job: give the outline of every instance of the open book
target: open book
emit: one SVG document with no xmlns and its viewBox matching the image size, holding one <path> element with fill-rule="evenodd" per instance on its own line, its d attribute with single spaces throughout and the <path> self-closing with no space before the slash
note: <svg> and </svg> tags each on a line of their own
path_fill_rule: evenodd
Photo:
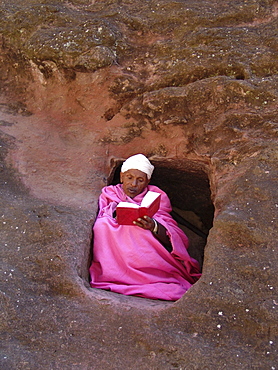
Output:
<svg viewBox="0 0 278 370">
<path fill-rule="evenodd" d="M 153 191 L 148 191 L 144 197 L 140 205 L 128 202 L 121 202 L 117 205 L 116 210 L 117 220 L 118 224 L 123 225 L 133 225 L 133 221 L 140 217 L 147 216 L 151 217 L 159 210 L 161 194 Z"/>
</svg>

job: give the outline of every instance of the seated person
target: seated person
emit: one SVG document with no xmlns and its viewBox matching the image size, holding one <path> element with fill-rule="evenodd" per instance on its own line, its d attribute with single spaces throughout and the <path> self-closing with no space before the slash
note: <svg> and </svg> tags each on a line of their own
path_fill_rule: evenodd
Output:
<svg viewBox="0 0 278 370">
<path fill-rule="evenodd" d="M 201 275 L 197 261 L 190 257 L 187 251 L 188 239 L 170 215 L 171 209 L 170 201 L 166 193 L 157 187 L 149 184 L 154 167 L 144 155 L 138 154 L 129 158 L 122 164 L 120 176 L 121 184 L 104 187 L 99 199 L 99 212 L 93 228 L 94 234 L 93 260 L 90 269 L 91 280 L 90 285 L 94 288 L 99 288 L 127 295 L 134 295 L 148 298 L 175 301 L 181 297 Z M 115 213 L 117 204 L 122 201 L 132 202 L 140 205 L 144 196 L 149 190 L 161 193 L 160 208 L 152 218 L 145 216 L 136 220 L 133 225 L 118 225 Z"/>
</svg>

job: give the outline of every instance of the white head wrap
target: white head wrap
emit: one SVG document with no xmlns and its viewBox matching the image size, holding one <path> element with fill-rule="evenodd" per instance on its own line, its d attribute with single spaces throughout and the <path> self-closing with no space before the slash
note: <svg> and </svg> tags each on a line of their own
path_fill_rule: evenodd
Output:
<svg viewBox="0 0 278 370">
<path fill-rule="evenodd" d="M 152 175 L 154 168 L 154 167 L 146 157 L 142 154 L 137 154 L 130 157 L 122 164 L 121 171 L 123 173 L 131 169 L 136 169 L 146 173 L 148 179 L 150 179 Z"/>
</svg>

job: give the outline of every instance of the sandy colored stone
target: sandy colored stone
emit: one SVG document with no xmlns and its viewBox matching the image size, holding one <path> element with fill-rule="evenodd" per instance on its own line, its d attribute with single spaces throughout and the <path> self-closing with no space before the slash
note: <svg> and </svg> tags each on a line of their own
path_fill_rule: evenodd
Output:
<svg viewBox="0 0 278 370">
<path fill-rule="evenodd" d="M 271 1 L 100 1 L 10 1 L 1 2 L 0 103 L 1 147 L 1 322 L 2 340 L 1 369 L 232 369 L 273 369 L 277 368 L 277 147 L 277 1 Z M 204 253 L 203 276 L 179 301 L 172 303 L 125 296 L 88 288 L 88 267 L 91 256 L 91 229 L 97 210 L 97 196 L 123 158 L 140 151 L 151 157 L 157 168 L 154 179 L 169 192 L 175 207 L 183 206 L 185 214 L 206 231 L 210 229 Z M 203 241 L 188 231 L 193 246 L 198 245 L 197 254 L 202 255 Z"/>
</svg>

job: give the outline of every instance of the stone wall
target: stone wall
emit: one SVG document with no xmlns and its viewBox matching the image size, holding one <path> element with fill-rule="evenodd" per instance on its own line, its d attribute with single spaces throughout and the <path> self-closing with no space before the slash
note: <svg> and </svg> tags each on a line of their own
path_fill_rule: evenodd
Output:
<svg viewBox="0 0 278 370">
<path fill-rule="evenodd" d="M 46 0 L 39 2 L 29 0 L 7 1 L 1 3 L 0 106 L 1 144 L 1 213 L 2 295 L 3 306 L 2 315 L 3 347 L 1 369 L 277 369 L 277 227 L 276 223 L 277 204 L 277 1 L 100 1 L 79 0 L 65 1 Z M 95 217 L 99 192 L 112 179 L 116 164 L 128 156 L 141 151 L 151 158 L 158 168 L 154 180 L 161 186 L 167 186 L 174 206 L 182 204 L 182 211 L 194 213 L 209 234 L 204 252 L 203 276 L 179 301 L 172 303 L 123 296 L 89 288 L 88 281 L 92 225 Z M 192 244 L 203 244 L 192 233 Z M 164 182 L 166 174 L 171 179 L 170 185 Z"/>
</svg>

